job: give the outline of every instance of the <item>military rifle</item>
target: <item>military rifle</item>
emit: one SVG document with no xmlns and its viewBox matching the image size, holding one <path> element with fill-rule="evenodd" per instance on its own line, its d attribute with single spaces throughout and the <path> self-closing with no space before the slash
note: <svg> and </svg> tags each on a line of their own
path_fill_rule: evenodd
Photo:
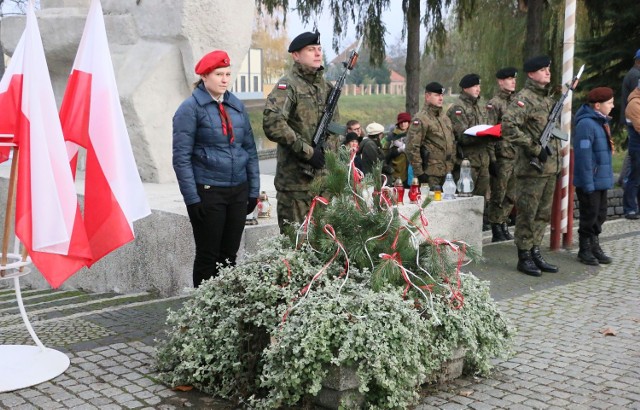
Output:
<svg viewBox="0 0 640 410">
<path fill-rule="evenodd" d="M 554 137 L 566 141 L 568 140 L 568 135 L 556 127 L 556 123 L 562 112 L 562 107 L 565 100 L 571 91 L 575 90 L 578 84 L 580 78 L 584 70 L 585 65 L 582 66 L 576 75 L 570 83 L 566 85 L 567 89 L 554 105 L 549 115 L 547 123 L 541 134 L 540 141 L 541 148 L 546 150 L 548 155 L 552 155 L 554 153 L 548 145 L 552 137 Z M 539 173 L 543 173 L 543 166 L 539 158 L 533 157 L 530 161 L 530 165 L 534 167 Z"/>
<path fill-rule="evenodd" d="M 335 111 L 337 107 L 338 100 L 347 75 L 355 66 L 357 62 L 359 54 L 359 50 L 363 40 L 363 37 L 361 37 L 356 48 L 352 50 L 350 55 L 347 61 L 343 62 L 344 69 L 334 86 L 327 99 L 322 115 L 313 137 L 313 146 L 323 148 L 326 137 L 328 131 Z"/>
</svg>

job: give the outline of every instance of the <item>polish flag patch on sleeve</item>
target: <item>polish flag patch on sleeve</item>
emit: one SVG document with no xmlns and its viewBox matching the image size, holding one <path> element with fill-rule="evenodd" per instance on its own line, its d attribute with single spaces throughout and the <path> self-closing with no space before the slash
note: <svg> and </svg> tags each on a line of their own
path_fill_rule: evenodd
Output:
<svg viewBox="0 0 640 410">
<path fill-rule="evenodd" d="M 521 101 L 517 101 L 517 105 L 522 108 L 523 107 L 525 106 L 525 103 Z"/>
<path fill-rule="evenodd" d="M 456 116 L 458 116 L 462 115 L 462 111 L 460 110 L 456 110 L 455 113 Z"/>
<path fill-rule="evenodd" d="M 413 125 L 420 125 L 420 120 L 418 119 L 414 119 L 413 121 Z"/>
<path fill-rule="evenodd" d="M 286 90 L 287 88 L 287 84 L 285 83 L 278 83 L 277 88 L 280 90 Z"/>
</svg>

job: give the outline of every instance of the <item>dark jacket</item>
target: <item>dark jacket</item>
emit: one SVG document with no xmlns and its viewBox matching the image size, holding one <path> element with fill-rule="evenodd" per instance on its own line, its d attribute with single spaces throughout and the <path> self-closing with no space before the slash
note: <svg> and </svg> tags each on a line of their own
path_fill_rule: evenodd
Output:
<svg viewBox="0 0 640 410">
<path fill-rule="evenodd" d="M 612 188 L 613 184 L 612 155 L 611 147 L 603 125 L 609 122 L 609 118 L 602 115 L 596 111 L 587 103 L 580 107 L 575 117 L 575 128 L 573 141 L 574 155 L 574 176 L 573 185 L 589 193 L 595 190 L 606 190 Z"/>
<path fill-rule="evenodd" d="M 365 137 L 360 145 L 359 152 L 361 156 L 361 169 L 364 174 L 368 174 L 372 172 L 374 165 L 379 161 L 384 161 L 384 155 L 381 148 L 381 142 L 377 139 L 372 139 L 368 137 Z"/>
<path fill-rule="evenodd" d="M 259 163 L 252 129 L 243 103 L 231 93 L 225 92 L 223 100 L 223 106 L 232 123 L 235 138 L 232 144 L 229 137 L 223 134 L 222 123 L 218 106 L 201 83 L 180 106 L 173 117 L 173 165 L 186 206 L 200 201 L 195 184 L 209 185 L 219 187 L 233 187 L 248 182 L 250 198 L 257 198 L 259 194 Z"/>
</svg>

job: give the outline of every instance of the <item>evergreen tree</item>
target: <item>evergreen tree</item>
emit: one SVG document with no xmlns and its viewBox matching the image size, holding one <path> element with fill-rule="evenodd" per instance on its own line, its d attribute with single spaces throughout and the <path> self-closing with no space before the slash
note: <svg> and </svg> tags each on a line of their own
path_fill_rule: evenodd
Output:
<svg viewBox="0 0 640 410">
<path fill-rule="evenodd" d="M 578 42 L 578 57 L 585 62 L 587 69 L 585 78 L 582 82 L 581 88 L 583 91 L 598 86 L 608 86 L 616 91 L 615 107 L 611 115 L 618 119 L 621 114 L 618 109 L 619 105 L 621 81 L 626 73 L 633 65 L 635 51 L 640 48 L 640 26 L 637 19 L 640 14 L 640 3 L 623 0 L 613 0 L 606 2 L 595 0 L 583 0 L 589 11 L 590 29 L 587 38 Z"/>
</svg>

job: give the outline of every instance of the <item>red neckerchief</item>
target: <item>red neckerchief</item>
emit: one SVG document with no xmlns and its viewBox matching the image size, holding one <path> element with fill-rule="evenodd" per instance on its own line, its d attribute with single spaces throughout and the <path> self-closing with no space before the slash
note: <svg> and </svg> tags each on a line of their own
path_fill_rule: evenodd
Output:
<svg viewBox="0 0 640 410">
<path fill-rule="evenodd" d="M 221 119 L 223 133 L 225 136 L 229 135 L 230 143 L 233 143 L 235 138 L 232 123 L 230 118 L 226 112 L 222 103 L 216 100 L 213 100 L 217 102 Z"/>
</svg>

